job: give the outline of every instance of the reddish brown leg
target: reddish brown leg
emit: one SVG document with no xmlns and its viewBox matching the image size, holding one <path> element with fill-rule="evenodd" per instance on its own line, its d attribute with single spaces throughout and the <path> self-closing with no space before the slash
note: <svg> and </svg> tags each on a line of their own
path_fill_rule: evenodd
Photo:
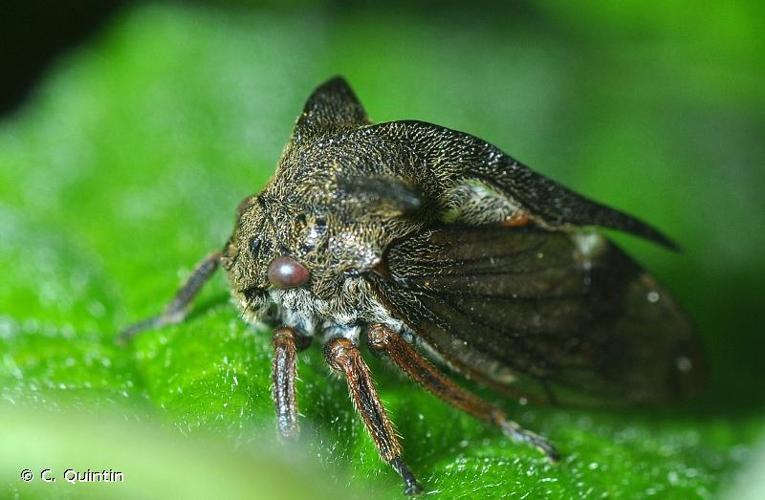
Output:
<svg viewBox="0 0 765 500">
<path fill-rule="evenodd" d="M 281 437 L 286 440 L 297 438 L 299 430 L 297 418 L 297 409 L 295 384 L 297 373 L 296 368 L 297 336 L 293 328 L 281 327 L 274 332 L 272 343 L 274 350 L 272 370 L 272 395 L 276 409 L 278 428 Z"/>
<path fill-rule="evenodd" d="M 330 340 L 325 347 L 325 356 L 330 367 L 344 374 L 348 385 L 350 394 L 355 406 L 361 417 L 381 456 L 403 479 L 405 486 L 405 493 L 409 495 L 421 492 L 421 487 L 401 457 L 402 449 L 390 420 L 378 396 L 368 367 L 363 360 L 357 347 L 348 339 L 340 337 Z"/>
<path fill-rule="evenodd" d="M 214 273 L 220 262 L 221 253 L 217 251 L 209 255 L 199 262 L 172 300 L 165 308 L 161 314 L 138 322 L 121 331 L 118 338 L 118 342 L 125 343 L 129 341 L 137 334 L 145 330 L 182 322 L 188 313 L 188 306 L 204 285 Z"/>
<path fill-rule="evenodd" d="M 392 361 L 411 378 L 433 394 L 449 404 L 482 420 L 500 427 L 505 435 L 515 441 L 531 444 L 547 455 L 550 460 L 555 461 L 559 458 L 558 451 L 544 438 L 523 428 L 518 424 L 508 419 L 503 411 L 462 388 L 448 378 L 400 336 L 385 326 L 378 324 L 371 326 L 368 336 L 370 349 L 387 354 Z"/>
</svg>

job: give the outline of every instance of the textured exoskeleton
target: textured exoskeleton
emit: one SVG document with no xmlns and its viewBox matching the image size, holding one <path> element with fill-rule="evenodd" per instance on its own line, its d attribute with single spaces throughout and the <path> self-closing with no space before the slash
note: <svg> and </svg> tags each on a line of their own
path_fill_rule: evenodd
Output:
<svg viewBox="0 0 765 500">
<path fill-rule="evenodd" d="M 613 244 L 592 230 L 591 225 L 619 229 L 675 249 L 669 238 L 639 220 L 585 198 L 530 170 L 492 145 L 465 133 L 414 120 L 373 124 L 343 78 L 335 78 L 320 86 L 309 98 L 270 183 L 239 205 L 236 227 L 226 246 L 203 261 L 163 314 L 127 329 L 127 338 L 141 329 L 182 320 L 189 302 L 219 263 L 226 270 L 234 299 L 249 323 L 267 322 L 279 327 L 274 335 L 274 395 L 280 433 L 288 439 L 298 432 L 295 386 L 297 352 L 315 338 L 322 343 L 329 366 L 345 375 L 355 404 L 382 456 L 402 477 L 408 494 L 421 489 L 403 460 L 401 447 L 359 350 L 362 343 L 386 355 L 411 378 L 447 402 L 499 428 L 512 439 L 530 443 L 555 460 L 556 450 L 543 438 L 511 422 L 502 410 L 459 387 L 440 371 L 443 366 L 499 390 L 540 400 L 577 404 L 623 405 L 668 401 L 687 394 L 699 385 L 702 370 L 699 343 L 688 320 L 663 287 Z"/>
</svg>

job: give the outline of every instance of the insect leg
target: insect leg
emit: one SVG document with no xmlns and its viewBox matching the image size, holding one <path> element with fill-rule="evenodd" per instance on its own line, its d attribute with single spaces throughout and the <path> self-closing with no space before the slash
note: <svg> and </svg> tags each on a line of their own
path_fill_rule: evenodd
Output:
<svg viewBox="0 0 765 500">
<path fill-rule="evenodd" d="M 374 324 L 370 329 L 368 336 L 368 344 L 372 350 L 385 353 L 401 370 L 427 390 L 447 403 L 486 422 L 499 426 L 505 435 L 515 441 L 530 444 L 546 454 L 551 461 L 556 461 L 559 457 L 558 452 L 545 438 L 523 428 L 518 424 L 508 419 L 502 410 L 462 388 L 446 376 L 395 332 L 381 324 Z"/>
<path fill-rule="evenodd" d="M 294 329 L 287 327 L 280 327 L 274 333 L 272 341 L 274 352 L 272 371 L 272 395 L 276 409 L 278 428 L 281 437 L 286 440 L 297 438 L 299 430 L 297 418 L 297 408 L 295 383 L 297 376 L 297 359 L 296 355 L 299 347 L 303 349 L 304 345 L 298 346 L 299 338 Z"/>
<path fill-rule="evenodd" d="M 421 491 L 421 487 L 401 457 L 402 449 L 391 422 L 378 396 L 368 367 L 362 358 L 359 349 L 349 339 L 338 337 L 329 341 L 325 346 L 325 357 L 331 368 L 344 374 L 348 385 L 350 394 L 355 406 L 361 417 L 381 456 L 403 478 L 406 494 L 414 494 Z"/>
<path fill-rule="evenodd" d="M 165 308 L 162 313 L 138 322 L 121 331 L 118 338 L 118 342 L 127 343 L 137 334 L 145 330 L 182 322 L 188 313 L 187 307 L 218 267 L 220 261 L 221 253 L 217 251 L 209 255 L 199 262 L 172 300 Z"/>
</svg>

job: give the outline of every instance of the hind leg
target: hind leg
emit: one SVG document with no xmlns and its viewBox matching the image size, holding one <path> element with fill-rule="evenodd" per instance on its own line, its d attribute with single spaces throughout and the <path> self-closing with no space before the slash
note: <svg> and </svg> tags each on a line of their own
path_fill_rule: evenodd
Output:
<svg viewBox="0 0 765 500">
<path fill-rule="evenodd" d="M 401 370 L 427 390 L 447 403 L 486 422 L 496 425 L 510 438 L 514 441 L 530 444 L 546 454 L 551 461 L 556 461 L 559 457 L 557 450 L 543 437 L 525 429 L 508 418 L 502 410 L 464 389 L 452 381 L 396 333 L 383 325 L 372 325 L 368 334 L 368 344 L 372 350 L 386 354 Z"/>
</svg>

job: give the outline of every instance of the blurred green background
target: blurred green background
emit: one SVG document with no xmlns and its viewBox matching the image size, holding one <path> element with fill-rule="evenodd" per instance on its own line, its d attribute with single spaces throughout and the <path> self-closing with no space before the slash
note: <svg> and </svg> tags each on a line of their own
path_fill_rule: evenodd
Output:
<svg viewBox="0 0 765 500">
<path fill-rule="evenodd" d="M 547 1 L 510 4 L 294 2 L 127 3 L 92 37 L 55 60 L 27 100 L 0 123 L 0 489 L 7 496 L 136 498 L 172 490 L 189 497 L 324 498 L 400 496 L 399 479 L 381 462 L 352 409 L 343 381 L 330 377 L 316 348 L 301 355 L 299 395 L 305 442 L 289 451 L 275 444 L 273 411 L 269 395 L 270 337 L 245 326 L 230 303 L 222 275 L 205 290 L 188 323 L 143 335 L 128 349 L 113 346 L 114 333 L 130 322 L 158 311 L 199 258 L 222 245 L 232 228 L 236 204 L 268 180 L 306 97 L 317 84 L 337 73 L 347 77 L 375 121 L 416 118 L 467 131 L 490 141 L 537 170 L 581 192 L 650 221 L 680 242 L 685 251 L 678 255 L 622 235 L 612 235 L 671 288 L 692 315 L 705 342 L 710 366 L 710 388 L 696 401 L 678 408 L 611 413 L 503 405 L 523 424 L 548 436 L 566 455 L 561 464 L 552 467 L 533 450 L 507 442 L 496 431 L 452 410 L 371 359 L 380 390 L 404 439 L 407 460 L 430 492 L 441 498 L 550 497 L 694 498 L 725 496 L 745 469 L 734 496 L 764 494 L 762 484 L 747 481 L 765 473 L 764 454 L 750 451 L 765 429 L 763 302 L 765 295 L 765 200 L 765 86 L 762 78 L 765 10 L 759 2 L 561 2 Z M 48 468 L 61 475 L 65 467 L 123 470 L 125 483 L 93 485 L 20 481 L 20 470 Z"/>
</svg>

